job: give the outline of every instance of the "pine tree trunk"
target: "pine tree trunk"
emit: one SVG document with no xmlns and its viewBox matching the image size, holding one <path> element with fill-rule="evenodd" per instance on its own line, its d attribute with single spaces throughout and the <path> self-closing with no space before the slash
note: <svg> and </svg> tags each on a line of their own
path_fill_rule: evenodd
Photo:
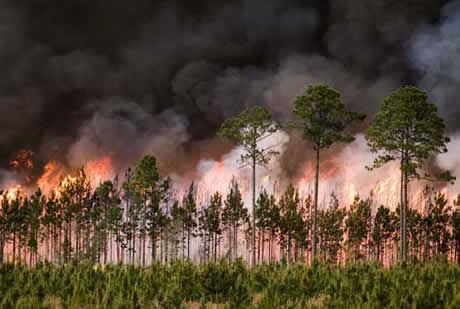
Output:
<svg viewBox="0 0 460 309">
<path fill-rule="evenodd" d="M 165 264 L 168 264 L 169 252 L 168 253 L 169 247 L 169 239 L 170 235 L 169 229 L 164 233 L 165 235 Z M 168 209 L 167 207 L 166 212 L 168 215 Z"/>
<path fill-rule="evenodd" d="M 182 230 L 182 238 L 181 242 L 182 246 L 182 259 L 185 260 L 185 225 Z"/>
<path fill-rule="evenodd" d="M 145 259 L 146 243 L 146 236 L 144 231 L 144 233 L 142 243 L 142 264 L 143 266 L 147 265 L 145 263 Z"/>
<path fill-rule="evenodd" d="M 236 259 L 238 257 L 237 244 L 238 246 L 237 239 L 237 227 L 238 226 L 234 225 L 234 229 L 233 234 L 234 232 L 233 238 L 234 244 L 233 248 L 234 246 L 234 257 L 232 258 Z"/>
<path fill-rule="evenodd" d="M 156 259 L 156 242 L 154 238 L 154 236 L 151 240 L 152 244 L 152 255 L 151 253 L 152 259 L 152 264 L 154 264 Z"/>
<path fill-rule="evenodd" d="M 403 222 L 404 212 L 404 206 L 403 208 L 404 202 L 404 166 L 403 168 L 404 163 L 404 159 L 401 159 L 401 175 L 400 194 L 400 198 L 401 196 L 400 203 L 400 247 L 399 252 L 401 260 L 405 259 L 403 254 L 404 248 L 404 244 L 403 237 L 404 231 L 403 226 L 404 226 Z"/>
<path fill-rule="evenodd" d="M 218 236 L 216 232 L 215 234 L 214 239 L 214 263 L 218 262 L 217 261 L 217 240 Z"/>
<path fill-rule="evenodd" d="M 13 236 L 13 264 L 16 264 L 16 234 L 14 231 Z"/>
<path fill-rule="evenodd" d="M 1 237 L 0 242 L 0 265 L 4 263 L 4 243 L 3 236 L 0 236 Z"/>
<path fill-rule="evenodd" d="M 187 236 L 187 257 L 189 261 L 190 259 L 190 229 L 188 229 Z"/>
<path fill-rule="evenodd" d="M 289 234 L 288 238 L 287 251 L 287 257 L 288 263 L 291 263 L 291 237 Z"/>
<path fill-rule="evenodd" d="M 317 144 L 316 149 L 315 174 L 315 183 L 314 196 L 315 194 L 314 201 L 312 219 L 312 257 L 315 258 L 317 253 L 317 210 L 318 206 L 319 184 L 319 168 L 320 152 L 320 148 Z"/>
<path fill-rule="evenodd" d="M 232 263 L 233 250 L 233 246 L 232 235 L 233 232 L 231 228 L 232 227 L 228 227 L 228 241 L 229 247 L 228 249 L 229 263 Z"/>
<path fill-rule="evenodd" d="M 260 263 L 261 247 L 261 234 L 259 230 L 258 235 L 257 243 L 258 241 L 257 252 L 257 261 L 258 265 Z"/>
<path fill-rule="evenodd" d="M 252 218 L 252 266 L 256 266 L 256 244 L 255 235 L 256 225 L 255 227 L 256 219 L 255 207 L 256 201 L 256 159 L 257 158 L 253 157 L 252 168 Z"/>
<path fill-rule="evenodd" d="M 456 254 L 457 264 L 460 265 L 460 241 L 456 241 Z"/>
<path fill-rule="evenodd" d="M 402 209 L 403 207 L 402 215 L 403 213 L 402 222 L 402 257 L 403 261 L 407 261 L 407 247 L 408 249 L 407 242 L 407 220 L 408 198 L 408 174 L 407 167 L 404 171 L 404 189 L 403 200 L 403 204 Z M 406 159 L 406 165 L 407 163 L 407 157 Z"/>
<path fill-rule="evenodd" d="M 264 259 L 265 243 L 265 230 L 263 230 L 262 233 L 262 263 L 264 263 Z"/>
</svg>

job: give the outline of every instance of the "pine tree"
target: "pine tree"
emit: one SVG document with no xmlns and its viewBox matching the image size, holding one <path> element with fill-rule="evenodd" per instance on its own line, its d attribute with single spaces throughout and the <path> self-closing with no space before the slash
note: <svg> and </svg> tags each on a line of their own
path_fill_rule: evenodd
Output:
<svg viewBox="0 0 460 309">
<path fill-rule="evenodd" d="M 364 241 L 367 237 L 370 229 L 369 223 L 371 214 L 370 209 L 370 200 L 361 200 L 359 196 L 356 196 L 352 205 L 350 206 L 345 223 L 347 234 L 347 240 L 346 242 L 349 250 L 354 259 L 359 260 L 364 258 L 365 256 L 362 251 L 362 247 L 365 246 Z"/>
<path fill-rule="evenodd" d="M 263 140 L 265 140 L 276 132 L 280 126 L 277 122 L 273 120 L 271 112 L 262 106 L 254 106 L 254 107 L 246 109 L 238 116 L 233 118 L 227 119 L 222 125 L 219 130 L 218 135 L 229 140 L 235 144 L 242 147 L 244 153 L 240 159 L 241 166 L 250 166 L 252 170 L 252 222 L 251 226 L 255 227 L 256 223 L 255 211 L 256 203 L 256 166 L 266 166 L 274 155 L 279 153 L 273 150 L 273 145 L 266 147 L 260 145 Z M 252 265 L 256 265 L 256 251 L 255 228 L 253 228 L 251 237 L 252 241 Z"/>
<path fill-rule="evenodd" d="M 266 237 L 266 233 L 268 232 L 270 225 L 270 202 L 271 204 L 270 197 L 266 190 L 262 190 L 257 200 L 255 213 L 256 215 L 256 229 L 258 236 L 257 235 L 258 243 L 258 251 L 257 258 L 259 264 L 262 256 L 262 262 L 264 259 L 264 253 Z"/>
<path fill-rule="evenodd" d="M 272 262 L 274 255 L 274 248 L 275 240 L 279 234 L 280 228 L 280 220 L 281 218 L 280 213 L 280 209 L 278 205 L 274 196 L 270 195 L 268 202 L 267 221 L 267 226 L 269 237 L 269 251 L 268 249 L 269 262 Z"/>
<path fill-rule="evenodd" d="M 231 184 L 230 191 L 226 197 L 224 204 L 225 205 L 222 211 L 222 225 L 226 228 L 227 232 L 228 240 L 228 255 L 230 263 L 238 257 L 238 234 L 240 227 L 246 223 L 249 217 L 247 209 L 244 206 L 238 184 L 234 178 Z"/>
<path fill-rule="evenodd" d="M 192 238 L 195 237 L 195 230 L 197 227 L 197 214 L 196 197 L 195 186 L 193 182 L 190 186 L 188 191 L 183 200 L 184 218 L 184 228 L 187 234 L 187 258 L 190 259 L 190 255 L 191 243 Z"/>
<path fill-rule="evenodd" d="M 31 197 L 28 204 L 26 221 L 28 225 L 28 242 L 27 244 L 30 250 L 30 254 L 29 265 L 33 265 L 37 262 L 38 258 L 38 249 L 40 238 L 41 222 L 41 218 L 43 210 L 46 204 L 46 197 L 42 193 L 39 188 Z"/>
<path fill-rule="evenodd" d="M 423 225 L 423 219 L 421 213 L 416 209 L 408 209 L 407 218 L 408 247 L 408 252 L 409 256 L 411 256 L 415 259 L 421 259 L 421 254 L 420 256 L 422 243 Z"/>
<path fill-rule="evenodd" d="M 184 216 L 184 209 L 179 206 L 179 202 L 175 201 L 171 208 L 171 212 L 169 228 L 171 232 L 170 234 L 172 239 L 173 245 L 173 258 L 174 260 L 178 259 L 180 251 L 182 250 L 183 241 L 182 236 L 184 232 L 184 222 L 183 224 Z"/>
<path fill-rule="evenodd" d="M 133 191 L 134 201 L 133 205 L 136 210 L 136 216 L 138 216 L 140 224 L 139 233 L 141 243 L 139 247 L 141 253 L 139 255 L 142 265 L 146 265 L 146 240 L 148 235 L 151 241 L 151 253 L 152 263 L 156 258 L 156 249 L 159 236 L 167 224 L 167 217 L 162 208 L 162 204 L 164 203 L 170 188 L 170 178 L 161 179 L 157 166 L 156 158 L 151 155 L 145 155 L 139 162 L 134 171 L 131 183 Z"/>
<path fill-rule="evenodd" d="M 460 193 L 455 200 L 453 202 L 454 207 L 451 219 L 452 230 L 452 234 L 454 247 L 454 252 L 456 263 L 460 265 Z"/>
<path fill-rule="evenodd" d="M 338 142 L 351 143 L 355 138 L 344 130 L 354 121 L 361 120 L 365 118 L 364 114 L 357 113 L 349 111 L 341 101 L 340 93 L 326 85 L 322 85 L 312 85 L 308 87 L 304 94 L 296 97 L 292 113 L 294 118 L 290 125 L 292 127 L 302 129 L 304 138 L 312 142 L 315 154 L 315 181 L 314 200 L 312 218 L 312 255 L 316 256 L 317 222 L 317 217 L 319 186 L 319 178 L 320 152 Z"/>
<path fill-rule="evenodd" d="M 279 201 L 280 213 L 280 247 L 283 252 L 287 252 L 287 261 L 291 263 L 293 250 L 294 248 L 294 260 L 297 256 L 297 250 L 304 248 L 304 243 L 306 239 L 305 230 L 305 223 L 303 220 L 303 214 L 300 209 L 300 200 L 298 192 L 291 184 L 285 192 Z"/>
<path fill-rule="evenodd" d="M 124 237 L 127 241 L 126 248 L 128 252 L 128 259 L 129 263 L 134 264 L 135 262 L 135 256 L 136 250 L 135 246 L 137 231 L 139 224 L 139 209 L 136 204 L 136 199 L 139 195 L 135 195 L 135 185 L 133 179 L 132 171 L 129 167 L 125 175 L 125 180 L 122 185 L 123 197 L 125 204 L 125 214 L 126 220 L 123 224 L 122 230 L 123 230 Z"/>
<path fill-rule="evenodd" d="M 340 255 L 342 248 L 342 244 L 344 236 L 344 219 L 346 215 L 345 209 L 340 209 L 338 200 L 334 194 L 332 194 L 328 209 L 320 211 L 318 214 L 318 235 L 321 253 L 321 257 L 333 263 L 340 261 Z"/>
<path fill-rule="evenodd" d="M 450 240 L 450 232 L 448 229 L 448 224 L 450 221 L 451 206 L 449 205 L 445 194 L 437 192 L 430 188 L 426 188 L 425 193 L 428 196 L 427 209 L 424 219 L 426 242 L 425 254 L 426 258 L 432 257 L 432 254 L 446 257 L 448 249 L 448 244 Z"/>
<path fill-rule="evenodd" d="M 218 257 L 217 249 L 220 242 L 222 231 L 221 223 L 222 201 L 222 197 L 219 192 L 215 192 L 211 197 L 210 201 L 208 206 L 203 208 L 201 212 L 200 219 L 200 223 L 201 237 L 204 238 L 204 244 L 205 252 L 207 252 L 206 260 L 210 260 L 210 257 L 212 257 L 214 262 L 217 262 L 217 255 Z"/>
<path fill-rule="evenodd" d="M 385 245 L 392 237 L 395 230 L 394 221 L 391 210 L 381 205 L 377 210 L 374 220 L 374 224 L 371 236 L 373 249 L 376 255 L 376 260 L 382 263 L 385 255 Z"/>
<path fill-rule="evenodd" d="M 447 152 L 446 144 L 451 140 L 444 135 L 445 127 L 444 121 L 438 116 L 436 104 L 427 103 L 428 94 L 412 86 L 406 86 L 393 91 L 383 102 L 380 111 L 375 115 L 373 123 L 366 132 L 366 137 L 371 151 L 379 154 L 370 169 L 379 168 L 389 162 L 396 160 L 400 162 L 401 178 L 400 236 L 401 242 L 400 254 L 403 261 L 407 260 L 407 221 L 408 199 L 408 185 L 411 180 L 418 179 L 452 181 L 456 178 L 451 176 L 449 172 L 444 172 L 438 175 L 423 175 L 420 171 L 424 166 L 424 162 L 434 154 Z"/>
</svg>

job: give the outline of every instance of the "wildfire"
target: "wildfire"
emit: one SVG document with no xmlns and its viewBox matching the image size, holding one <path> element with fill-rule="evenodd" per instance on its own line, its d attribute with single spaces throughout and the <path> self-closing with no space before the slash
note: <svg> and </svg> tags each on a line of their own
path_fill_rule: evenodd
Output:
<svg viewBox="0 0 460 309">
<path fill-rule="evenodd" d="M 45 194 L 49 194 L 55 190 L 58 186 L 60 182 L 64 177 L 65 173 L 64 167 L 56 161 L 49 161 L 45 166 L 43 175 L 38 179 L 37 184 L 38 186 Z"/>
<path fill-rule="evenodd" d="M 113 169 L 112 160 L 110 156 L 106 156 L 97 160 L 91 160 L 86 163 L 84 167 L 84 171 L 90 180 L 93 187 L 98 185 L 104 181 L 111 179 L 114 175 L 113 174 Z"/>
<path fill-rule="evenodd" d="M 363 198 L 370 197 L 375 208 L 381 205 L 395 209 L 399 203 L 400 193 L 400 169 L 397 163 L 390 164 L 385 167 L 374 172 L 367 171 L 364 167 L 368 162 L 372 162 L 372 157 L 368 157 L 364 142 L 358 138 L 357 142 L 337 155 L 325 156 L 320 163 L 319 207 L 323 208 L 329 204 L 330 194 L 334 193 L 341 203 L 341 207 L 348 207 L 358 194 Z M 232 179 L 236 178 L 245 204 L 250 206 L 252 194 L 252 175 L 250 167 L 241 168 L 238 160 L 242 152 L 237 149 L 224 156 L 219 161 L 207 160 L 202 160 L 197 167 L 195 186 L 198 203 L 206 202 L 213 193 L 217 191 L 225 195 L 229 190 Z M 3 196 L 12 199 L 23 192 L 31 192 L 39 187 L 45 195 L 54 194 L 58 197 L 63 189 L 77 181 L 79 169 L 75 167 L 69 167 L 58 161 L 54 160 L 45 164 L 41 177 L 27 179 L 28 175 L 20 181 L 17 175 L 13 181 L 5 185 L 9 189 L 4 192 Z M 280 197 L 284 189 L 290 183 L 283 181 L 276 160 L 272 160 L 267 168 L 258 167 L 256 173 L 256 195 L 263 189 L 275 194 L 276 198 Z M 113 160 L 111 156 L 105 155 L 95 159 L 87 161 L 82 168 L 93 190 L 104 181 L 113 179 L 115 175 Z M 300 178 L 292 184 L 298 188 L 300 196 L 304 198 L 314 193 L 315 162 L 311 160 L 304 165 Z M 34 164 L 32 160 L 33 152 L 28 150 L 19 150 L 10 164 L 22 178 L 24 168 L 33 168 Z M 414 181 L 409 184 L 410 206 L 415 207 L 423 207 L 426 198 L 423 192 L 426 183 L 419 181 Z M 186 193 L 191 180 L 172 175 L 174 179 L 175 195 L 179 199 Z"/>
<path fill-rule="evenodd" d="M 23 191 L 23 187 L 21 185 L 17 185 L 12 187 L 11 187 L 4 191 L 2 195 L 0 195 L 0 202 L 2 202 L 5 197 L 9 201 L 16 199 Z"/>
<path fill-rule="evenodd" d="M 32 169 L 34 166 L 32 159 L 32 157 L 34 153 L 30 150 L 21 150 L 16 153 L 15 158 L 9 162 L 10 167 L 14 169 L 24 168 L 27 169 Z"/>
<path fill-rule="evenodd" d="M 37 182 L 37 186 L 46 194 L 53 192 L 57 195 L 59 195 L 59 191 L 66 186 L 75 182 L 77 178 L 73 175 L 72 171 L 68 169 L 62 164 L 56 161 L 49 161 L 44 168 L 44 172 Z M 112 165 L 112 159 L 108 156 L 101 159 L 88 161 L 83 168 L 83 169 L 91 184 L 94 187 L 106 180 L 111 178 L 113 172 Z"/>
</svg>

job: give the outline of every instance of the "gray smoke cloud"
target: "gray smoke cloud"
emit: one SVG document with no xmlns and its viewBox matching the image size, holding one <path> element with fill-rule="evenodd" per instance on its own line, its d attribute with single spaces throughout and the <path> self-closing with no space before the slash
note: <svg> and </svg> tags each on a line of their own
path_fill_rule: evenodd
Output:
<svg viewBox="0 0 460 309">
<path fill-rule="evenodd" d="M 410 57 L 413 61 L 413 65 L 417 68 L 422 77 L 419 83 L 420 87 L 424 88 L 430 95 L 431 100 L 437 104 L 441 114 L 448 122 L 450 129 L 457 129 L 460 112 L 458 101 L 460 94 L 460 37 L 459 33 L 460 25 L 460 1 L 453 1 L 445 6 L 442 11 L 440 25 L 424 26 L 415 37 L 412 43 L 410 51 Z"/>
<path fill-rule="evenodd" d="M 171 111 L 165 111 L 157 115 L 153 115 L 137 104 L 120 98 L 109 98 L 102 102 L 96 101 L 91 103 L 95 110 L 91 119 L 82 125 L 78 141 L 70 146 L 68 157 L 69 164 L 74 167 L 81 167 L 89 160 L 95 160 L 106 155 L 110 155 L 119 168 L 124 168 L 145 154 L 154 153 L 163 164 L 171 163 L 171 159 L 178 160 L 184 159 L 180 146 L 188 140 L 188 135 L 186 131 L 187 123 L 182 117 Z"/>
<path fill-rule="evenodd" d="M 420 38 L 421 25 L 432 24 L 431 39 L 439 41 L 457 40 L 439 29 L 454 28 L 458 16 L 452 13 L 452 5 L 441 13 L 444 2 L 372 0 L 366 1 L 332 0 L 328 1 L 234 0 L 217 2 L 207 0 L 158 2 L 147 0 L 136 0 L 128 4 L 120 0 L 47 0 L 0 0 L 0 141 L 2 145 L 0 159 L 6 164 L 12 153 L 22 148 L 32 148 L 40 160 L 59 159 L 74 167 L 102 153 L 111 153 L 122 167 L 131 164 L 142 154 L 153 151 L 168 171 L 180 168 L 171 161 L 188 161 L 186 171 L 203 158 L 217 159 L 230 148 L 215 139 L 215 133 L 222 120 L 254 104 L 266 104 L 279 120 L 289 119 L 292 101 L 309 83 L 327 82 L 342 92 L 344 101 L 353 109 L 364 111 L 371 117 L 383 97 L 392 89 L 402 84 L 420 82 L 413 76 L 414 58 L 418 67 L 432 61 L 430 57 L 407 57 L 407 47 L 414 41 L 418 49 L 427 49 Z M 309 147 L 293 134 L 286 153 L 298 153 L 285 167 L 287 175 L 293 174 L 309 157 Z M 452 73 L 442 72 L 444 84 L 456 83 L 453 64 Z M 455 87 L 442 86 L 447 91 L 433 91 L 455 95 Z M 444 65 L 455 62 L 455 46 Z"/>
</svg>

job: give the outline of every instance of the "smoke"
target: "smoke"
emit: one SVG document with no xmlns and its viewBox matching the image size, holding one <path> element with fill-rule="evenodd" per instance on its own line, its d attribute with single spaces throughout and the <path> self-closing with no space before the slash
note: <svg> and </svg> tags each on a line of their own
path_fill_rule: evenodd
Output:
<svg viewBox="0 0 460 309">
<path fill-rule="evenodd" d="M 431 100 L 439 106 L 440 113 L 448 122 L 450 129 L 458 129 L 458 124 L 459 110 L 455 108 L 458 104 L 457 101 L 460 94 L 460 37 L 457 32 L 460 28 L 460 1 L 454 1 L 449 3 L 442 9 L 440 25 L 425 25 L 416 36 L 413 41 L 410 51 L 410 55 L 414 65 L 422 75 L 419 85 L 430 93 Z"/>
<path fill-rule="evenodd" d="M 163 170 L 167 172 L 168 164 L 174 164 L 173 160 L 179 161 L 184 160 L 184 152 L 183 145 L 188 141 L 187 126 L 186 120 L 175 112 L 166 110 L 157 115 L 153 115 L 137 104 L 120 98 L 110 98 L 103 101 L 94 101 L 89 105 L 94 109 L 92 118 L 82 125 L 77 141 L 70 146 L 67 158 L 70 166 L 77 167 L 83 166 L 88 160 L 94 160 L 109 155 L 117 165 L 113 168 L 121 171 L 144 155 L 154 153 L 162 164 Z"/>
<path fill-rule="evenodd" d="M 0 0 L 0 68 L 3 75 L 0 81 L 0 140 L 2 147 L 0 158 L 5 165 L 12 153 L 23 148 L 31 148 L 42 162 L 56 158 L 71 167 L 81 166 L 86 161 L 110 154 L 118 171 L 130 166 L 143 154 L 152 153 L 157 156 L 162 173 L 185 176 L 200 176 L 207 162 L 219 162 L 230 152 L 231 146 L 215 139 L 215 131 L 223 120 L 240 112 L 243 108 L 259 104 L 268 105 L 278 120 L 289 120 L 293 99 L 312 83 L 328 83 L 342 92 L 343 101 L 353 110 L 366 112 L 371 119 L 385 95 L 402 83 L 431 83 L 434 98 L 438 99 L 444 116 L 453 115 L 448 107 L 459 88 L 457 66 L 458 46 L 454 31 L 459 19 L 457 13 L 458 1 L 451 2 L 440 12 L 445 1 L 354 1 L 336 0 L 332 1 L 233 0 L 217 2 L 202 0 L 191 2 L 177 0 L 162 3 L 146 0 L 137 0 L 128 4 L 119 0 L 86 0 L 50 1 Z M 311 147 L 296 133 L 289 134 L 277 173 L 288 182 L 297 180 L 311 160 Z M 344 150 L 344 144 L 323 154 L 327 162 Z M 443 60 L 431 56 L 441 51 L 449 53 Z M 414 67 L 425 73 L 420 81 Z"/>
<path fill-rule="evenodd" d="M 221 157 L 219 161 L 213 160 L 201 160 L 197 165 L 197 173 L 195 177 L 195 184 L 197 188 L 197 196 L 198 200 L 204 203 L 208 202 L 211 195 L 217 192 L 224 194 L 229 191 L 232 179 L 236 179 L 242 194 L 243 200 L 245 205 L 251 205 L 252 189 L 252 168 L 246 163 L 241 162 L 241 157 L 244 153 L 243 147 L 236 147 Z M 277 182 L 283 174 L 278 158 L 274 155 L 266 166 L 256 166 L 256 188 L 257 192 L 264 190 L 270 193 L 276 194 L 278 189 L 285 184 Z M 289 140 L 289 135 L 282 131 L 278 131 L 260 143 L 259 147 L 269 148 L 281 154 L 286 151 L 286 145 Z M 184 190 L 189 186 L 190 182 L 189 178 L 173 174 L 172 177 L 176 186 L 179 191 L 175 193 L 179 198 L 185 194 Z"/>
<path fill-rule="evenodd" d="M 457 180 L 453 186 L 449 186 L 450 192 L 460 192 L 460 184 L 459 180 L 460 170 L 460 159 L 458 156 L 460 149 L 460 135 L 456 135 L 451 138 L 451 142 L 449 144 L 449 151 L 446 153 L 437 156 L 436 161 L 437 165 L 442 169 L 451 171 L 452 174 L 457 177 Z"/>
</svg>

